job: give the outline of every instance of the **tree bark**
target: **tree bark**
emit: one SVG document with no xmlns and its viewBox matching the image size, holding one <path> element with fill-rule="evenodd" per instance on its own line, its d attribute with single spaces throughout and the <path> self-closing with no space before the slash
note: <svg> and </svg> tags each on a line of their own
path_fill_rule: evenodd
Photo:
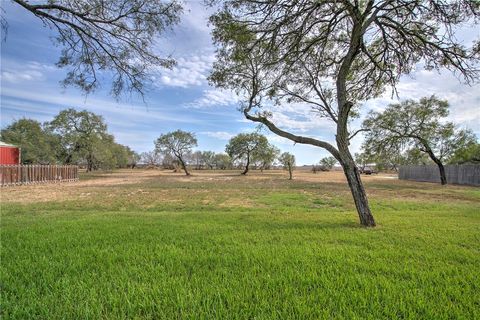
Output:
<svg viewBox="0 0 480 320">
<path fill-rule="evenodd" d="M 441 185 L 446 185 L 447 183 L 446 175 L 444 166 L 442 162 L 437 158 L 435 156 L 435 159 L 432 159 L 436 164 L 438 166 L 440 175 Z"/>
<path fill-rule="evenodd" d="M 93 171 L 93 160 L 91 155 L 88 155 L 87 158 L 87 172 L 89 172 Z"/>
<path fill-rule="evenodd" d="M 179 160 L 184 170 L 186 175 L 189 176 L 190 176 L 190 174 L 187 169 L 187 167 L 182 158 L 180 157 L 178 157 Z"/>
<path fill-rule="evenodd" d="M 246 166 L 244 170 L 244 171 L 240 174 L 245 175 L 248 173 L 249 169 L 250 160 L 250 156 L 251 155 L 247 154 L 247 161 Z"/>
<path fill-rule="evenodd" d="M 288 167 L 289 173 L 289 180 L 292 180 L 292 167 L 289 163 Z"/>
<path fill-rule="evenodd" d="M 373 216 L 370 209 L 365 189 L 361 180 L 359 171 L 354 162 L 349 155 L 345 155 L 347 161 L 341 162 L 343 169 L 344 173 L 346 177 L 352 194 L 356 208 L 359 216 L 360 222 L 363 226 L 370 227 L 374 227 L 376 224 Z"/>
<path fill-rule="evenodd" d="M 440 160 L 437 164 L 437 165 L 439 168 L 440 176 L 442 185 L 446 185 L 447 183 L 446 175 L 444 166 L 443 165 Z"/>
<path fill-rule="evenodd" d="M 441 160 L 435 156 L 432 150 L 428 144 L 424 141 L 422 141 L 422 143 L 427 153 L 431 159 L 431 160 L 435 162 L 439 169 L 441 184 L 442 185 L 446 185 L 447 183 L 445 169 Z"/>
</svg>

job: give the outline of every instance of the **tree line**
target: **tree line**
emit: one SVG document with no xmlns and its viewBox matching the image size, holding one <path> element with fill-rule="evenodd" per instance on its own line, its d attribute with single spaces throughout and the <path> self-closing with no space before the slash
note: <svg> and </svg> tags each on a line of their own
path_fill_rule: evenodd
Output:
<svg viewBox="0 0 480 320">
<path fill-rule="evenodd" d="M 268 142 L 267 138 L 263 135 L 258 133 L 242 133 L 232 137 L 225 147 L 225 153 L 216 153 L 212 151 L 193 151 L 193 148 L 197 146 L 197 140 L 194 133 L 181 130 L 177 130 L 159 136 L 155 143 L 155 149 L 149 152 L 142 153 L 141 158 L 144 163 L 151 166 L 161 165 L 165 168 L 184 171 L 186 175 L 190 175 L 189 167 L 196 169 L 242 169 L 242 175 L 246 175 L 252 167 L 255 169 L 263 170 L 270 169 L 276 161 L 289 171 L 290 180 L 295 164 L 295 156 L 287 152 L 280 154 L 280 150 L 276 147 Z"/>
<path fill-rule="evenodd" d="M 59 112 L 52 120 L 44 123 L 31 119 L 22 119 L 15 121 L 0 131 L 0 140 L 13 144 L 21 148 L 21 163 L 26 164 L 73 164 L 84 165 L 88 171 L 101 169 L 108 170 L 115 168 L 134 167 L 139 159 L 139 155 L 128 147 L 115 142 L 114 136 L 108 132 L 106 123 L 102 117 L 86 110 L 80 111 L 70 108 Z"/>
</svg>

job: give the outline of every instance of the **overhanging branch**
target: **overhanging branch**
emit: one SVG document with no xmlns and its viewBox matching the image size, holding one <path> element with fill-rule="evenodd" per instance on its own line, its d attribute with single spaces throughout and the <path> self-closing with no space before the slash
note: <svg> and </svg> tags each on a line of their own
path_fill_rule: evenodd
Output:
<svg viewBox="0 0 480 320">
<path fill-rule="evenodd" d="M 265 117 L 252 115 L 248 113 L 249 108 L 246 108 L 243 112 L 246 118 L 252 121 L 256 122 L 261 123 L 268 127 L 270 131 L 280 136 L 288 139 L 297 143 L 303 144 L 307 144 L 323 148 L 330 152 L 336 159 L 340 161 L 340 155 L 337 149 L 332 145 L 326 142 L 312 138 L 292 134 L 279 128 L 272 122 Z"/>
</svg>

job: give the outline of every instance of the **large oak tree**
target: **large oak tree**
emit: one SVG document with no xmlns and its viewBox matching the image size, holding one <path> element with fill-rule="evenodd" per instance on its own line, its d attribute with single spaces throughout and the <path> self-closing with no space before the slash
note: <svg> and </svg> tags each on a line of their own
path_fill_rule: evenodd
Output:
<svg viewBox="0 0 480 320">
<path fill-rule="evenodd" d="M 87 165 L 87 171 L 91 171 L 97 168 L 99 162 L 103 162 L 108 157 L 112 158 L 112 155 L 106 155 L 110 152 L 109 147 L 114 145 L 114 141 L 113 136 L 109 135 L 107 131 L 107 126 L 102 116 L 93 113 L 86 110 L 78 111 L 72 108 L 60 111 L 47 125 L 49 131 L 58 137 L 59 144 L 57 148 L 60 162 L 70 164 L 85 161 Z"/>
<path fill-rule="evenodd" d="M 314 145 L 326 149 L 335 157 L 342 166 L 354 199 L 361 224 L 365 226 L 376 226 L 359 173 L 349 149 L 350 141 L 358 132 L 349 129 L 349 123 L 358 113 L 361 102 L 381 95 L 388 86 L 394 89 L 401 76 L 412 72 L 420 62 L 428 69 L 448 68 L 468 82 L 478 78 L 479 44 L 466 48 L 455 35 L 455 28 L 467 21 L 478 23 L 480 2 L 464 0 L 451 1 L 441 0 L 402 0 L 360 1 L 340 0 L 336 1 L 320 0 L 311 1 L 227 0 L 210 19 L 214 27 L 213 36 L 217 49 L 217 60 L 209 80 L 218 87 L 233 89 L 242 97 L 241 109 L 247 119 L 263 124 L 274 133 L 298 143 Z M 274 119 L 280 107 L 294 103 L 291 107 L 302 105 L 315 110 L 317 115 L 331 120 L 335 126 L 335 143 L 293 133 L 282 128 Z"/>
</svg>

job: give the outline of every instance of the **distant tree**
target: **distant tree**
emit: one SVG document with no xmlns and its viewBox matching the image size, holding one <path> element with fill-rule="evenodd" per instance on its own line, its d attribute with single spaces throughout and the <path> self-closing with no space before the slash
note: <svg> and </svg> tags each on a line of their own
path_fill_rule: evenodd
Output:
<svg viewBox="0 0 480 320">
<path fill-rule="evenodd" d="M 203 163 L 207 168 L 212 169 L 215 167 L 215 156 L 216 156 L 215 152 L 211 151 L 203 151 L 202 154 Z"/>
<path fill-rule="evenodd" d="M 336 158 L 332 156 L 328 156 L 330 157 L 325 157 L 320 160 L 319 164 L 322 171 L 330 171 L 337 162 Z"/>
<path fill-rule="evenodd" d="M 191 156 L 192 164 L 194 165 L 196 170 L 199 170 L 205 167 L 205 163 L 202 151 L 196 151 L 191 154 Z"/>
<path fill-rule="evenodd" d="M 419 1 L 388 0 L 348 1 L 294 1 L 222 0 L 217 13 L 210 18 L 213 28 L 214 43 L 217 47 L 216 58 L 210 80 L 217 87 L 235 90 L 241 99 L 240 109 L 247 119 L 264 125 L 273 133 L 301 144 L 308 144 L 326 149 L 341 164 L 354 200 L 361 224 L 365 226 L 375 226 L 375 221 L 368 204 L 367 195 L 349 148 L 352 139 L 359 132 L 348 128 L 352 118 L 358 117 L 363 102 L 380 96 L 388 88 L 395 88 L 401 77 L 414 71 L 421 61 L 428 70 L 445 68 L 455 72 L 469 83 L 479 79 L 480 44 L 474 41 L 467 48 L 455 31 L 466 23 L 479 24 L 479 1 L 463 0 L 445 1 L 441 0 Z M 302 106 L 313 109 L 317 115 L 331 120 L 335 128 L 335 145 L 324 140 L 300 135 L 279 126 L 279 115 L 283 119 L 282 123 L 295 118 Z M 221 1 L 211 0 L 215 4 Z"/>
<path fill-rule="evenodd" d="M 280 155 L 279 160 L 285 170 L 288 170 L 289 174 L 289 179 L 292 180 L 292 174 L 295 167 L 295 157 L 293 154 L 286 152 L 285 152 Z"/>
<path fill-rule="evenodd" d="M 177 173 L 179 165 L 178 160 L 171 154 L 167 153 L 163 155 L 162 154 L 162 158 L 161 162 L 163 169 L 173 170 Z"/>
<path fill-rule="evenodd" d="M 70 68 L 63 82 L 64 85 L 73 85 L 88 93 L 99 87 L 100 71 L 106 71 L 113 76 L 111 92 L 114 96 L 118 96 L 125 90 L 138 92 L 143 94 L 144 84 L 148 77 L 148 71 L 153 67 L 171 68 L 175 63 L 170 57 L 164 58 L 156 56 L 153 50 L 159 35 L 163 34 L 179 21 L 179 17 L 182 11 L 182 6 L 175 0 L 168 1 L 158 0 L 80 0 L 76 1 L 54 0 L 36 1 L 12 0 L 16 3 L 42 20 L 43 24 L 56 32 L 55 43 L 63 48 L 57 66 Z M 5 19 L 2 15 L 2 26 L 6 28 Z"/>
<path fill-rule="evenodd" d="M 85 159 L 87 162 L 87 170 L 112 170 L 118 167 L 122 167 L 126 165 L 126 154 L 124 149 L 122 145 L 115 143 L 113 135 L 105 134 L 99 139 L 93 139 L 92 144 L 89 148 L 87 155 Z"/>
<path fill-rule="evenodd" d="M 431 161 L 427 155 L 414 148 L 406 149 L 400 144 L 391 143 L 380 148 L 376 144 L 370 145 L 363 144 L 362 147 L 363 152 L 355 155 L 357 166 L 363 170 L 367 164 L 374 165 L 377 170 L 382 171 L 390 170 L 397 171 L 400 165 L 405 165 L 426 164 Z"/>
<path fill-rule="evenodd" d="M 159 165 L 162 161 L 162 157 L 161 154 L 154 150 L 155 151 L 142 152 L 140 156 L 140 161 L 146 165 L 150 167 L 155 167 Z"/>
<path fill-rule="evenodd" d="M 137 153 L 127 146 L 125 146 L 127 153 L 128 156 L 127 161 L 127 166 L 133 169 L 136 167 L 141 158 L 140 154 Z"/>
<path fill-rule="evenodd" d="M 230 168 L 231 168 L 232 162 L 232 161 L 229 155 L 224 153 L 218 153 L 220 154 L 215 154 L 214 161 L 214 165 L 216 169 L 219 169 L 224 170 Z"/>
<path fill-rule="evenodd" d="M 263 173 L 263 170 L 268 169 L 272 166 L 275 161 L 280 153 L 280 150 L 276 147 L 270 144 L 269 145 L 263 148 L 259 148 L 257 152 L 255 152 L 255 155 L 253 161 L 256 165 L 256 167 L 259 167 Z"/>
<path fill-rule="evenodd" d="M 13 144 L 21 148 L 21 161 L 25 164 L 51 164 L 57 161 L 55 147 L 56 149 L 57 140 L 55 136 L 44 130 L 41 124 L 37 121 L 29 119 L 22 119 L 15 121 L 0 131 L 0 139 L 5 142 Z"/>
<path fill-rule="evenodd" d="M 366 152 L 362 152 L 360 153 L 356 153 L 355 152 L 354 157 L 357 167 L 361 170 L 359 171 L 363 171 L 363 170 L 367 164 L 373 161 L 371 157 L 371 155 Z"/>
<path fill-rule="evenodd" d="M 462 147 L 457 149 L 449 159 L 447 163 L 454 164 L 477 163 L 480 163 L 480 143 L 475 141 L 471 141 Z"/>
<path fill-rule="evenodd" d="M 428 155 L 433 162 L 438 166 L 442 185 L 447 182 L 443 161 L 453 155 L 457 149 L 462 148 L 475 140 L 469 131 L 461 130 L 456 130 L 454 124 L 450 122 L 442 122 L 448 114 L 448 102 L 445 100 L 440 100 L 433 96 L 427 98 L 423 98 L 419 101 L 407 100 L 397 104 L 390 104 L 382 113 L 376 112 L 369 115 L 363 124 L 363 128 L 367 130 L 365 144 L 380 152 L 392 145 L 401 146 L 405 148 L 415 148 Z"/>
<path fill-rule="evenodd" d="M 135 158 L 139 156 L 127 146 L 122 145 L 114 142 L 113 140 L 111 143 L 110 141 L 109 147 L 115 159 L 115 163 L 117 168 L 126 168 L 128 167 L 133 168 L 138 160 L 138 157 L 137 159 Z"/>
<path fill-rule="evenodd" d="M 193 133 L 180 130 L 176 130 L 176 131 L 161 135 L 155 142 L 156 150 L 159 152 L 171 154 L 177 158 L 181 165 L 187 176 L 190 175 L 187 168 L 187 164 L 184 158 L 191 152 L 193 147 L 197 146 L 197 140 Z"/>
<path fill-rule="evenodd" d="M 113 141 L 107 133 L 107 126 L 102 117 L 86 110 L 80 111 L 79 112 L 72 108 L 61 111 L 47 126 L 52 133 L 56 134 L 59 139 L 60 145 L 60 152 L 63 162 L 69 164 L 84 159 L 87 164 L 87 171 L 94 170 L 97 160 L 94 155 L 100 153 L 99 148 L 103 148 L 102 140 L 109 141 Z"/>
<path fill-rule="evenodd" d="M 270 146 L 266 137 L 263 135 L 256 133 L 243 133 L 233 137 L 232 137 L 226 146 L 225 151 L 230 157 L 233 161 L 242 161 L 245 168 L 241 175 L 245 175 L 248 173 L 251 162 L 255 159 L 262 149 L 266 149 Z"/>
</svg>

